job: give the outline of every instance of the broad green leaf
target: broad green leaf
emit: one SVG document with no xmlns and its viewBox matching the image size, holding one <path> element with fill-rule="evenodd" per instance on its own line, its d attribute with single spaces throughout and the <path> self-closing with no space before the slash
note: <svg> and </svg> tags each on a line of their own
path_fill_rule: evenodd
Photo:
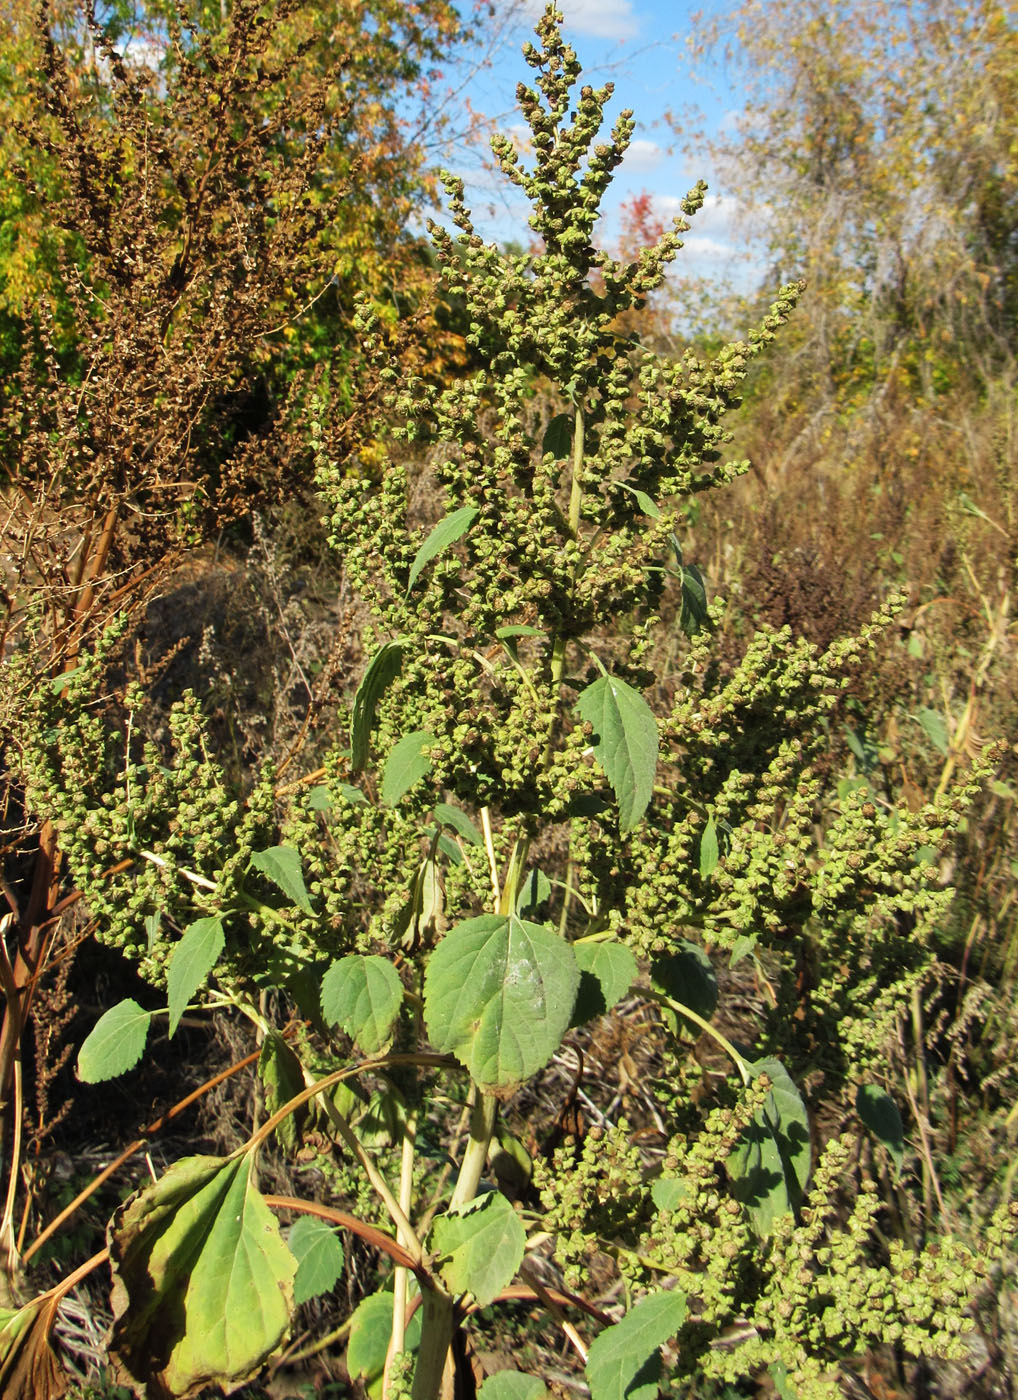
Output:
<svg viewBox="0 0 1018 1400">
<path fill-rule="evenodd" d="M 712 812 L 701 833 L 699 845 L 699 869 L 701 877 L 706 878 L 710 876 L 717 867 L 719 859 L 719 846 L 716 826 L 714 817 Z"/>
<path fill-rule="evenodd" d="M 385 1362 L 392 1330 L 394 1295 L 389 1291 L 381 1291 L 364 1298 L 352 1315 L 346 1360 L 350 1378 L 363 1380 L 371 1400 L 377 1400 L 381 1393 Z M 418 1308 L 406 1330 L 406 1350 L 414 1351 L 419 1347 L 422 1316 L 422 1309 Z"/>
<path fill-rule="evenodd" d="M 687 940 L 679 940 L 675 952 L 657 956 L 652 960 L 650 971 L 652 984 L 667 996 L 687 1007 L 707 1021 L 711 1018 L 717 1005 L 718 997 L 717 977 L 709 957 L 701 947 Z M 675 1031 L 680 1023 L 695 1036 L 700 1035 L 700 1028 L 693 1022 L 665 1007 L 665 1018 Z"/>
<path fill-rule="evenodd" d="M 249 865 L 264 875 L 283 892 L 290 901 L 308 913 L 313 912 L 304 881 L 300 854 L 295 848 L 285 845 L 278 845 L 262 851 L 253 853 Z"/>
<path fill-rule="evenodd" d="M 422 730 L 409 733 L 398 741 L 389 754 L 382 777 L 380 791 L 382 802 L 388 806 L 395 806 L 410 788 L 430 771 L 431 759 L 422 752 L 435 742 L 433 734 Z"/>
<path fill-rule="evenodd" d="M 80 1079 L 87 1083 L 95 1083 L 116 1077 L 135 1067 L 144 1050 L 152 1014 L 142 1009 L 134 999 L 125 999 L 106 1011 L 92 1030 L 79 1050 L 77 1066 Z"/>
<path fill-rule="evenodd" d="M 610 1011 L 632 986 L 638 971 L 636 960 L 630 949 L 615 941 L 574 943 L 572 947 L 581 973 L 580 985 L 572 1018 L 573 1026 L 580 1026 L 597 1016 Z"/>
<path fill-rule="evenodd" d="M 408 639 L 403 636 L 384 642 L 371 660 L 354 697 L 351 720 L 351 771 L 355 773 L 364 768 L 369 758 L 370 739 L 379 700 L 401 670 L 404 646 Z"/>
<path fill-rule="evenodd" d="M 547 426 L 542 441 L 542 456 L 550 453 L 556 460 L 569 458 L 572 448 L 572 440 L 575 421 L 575 414 L 563 413 L 554 417 Z"/>
<path fill-rule="evenodd" d="M 687 1310 L 685 1296 L 678 1288 L 651 1294 L 638 1302 L 619 1323 L 601 1332 L 591 1344 L 585 1369 L 592 1400 L 655 1400 L 662 1369 L 660 1349 L 684 1324 Z"/>
<path fill-rule="evenodd" d="M 225 938 L 222 920 L 216 916 L 197 920 L 188 926 L 171 953 L 167 969 L 167 984 L 169 1015 L 169 1035 L 172 1037 L 191 998 L 204 984 L 223 951 Z"/>
<path fill-rule="evenodd" d="M 136 1195 L 115 1214 L 110 1233 L 114 1354 L 145 1393 L 185 1396 L 211 1385 L 232 1389 L 258 1371 L 285 1339 L 292 1309 L 295 1260 L 283 1242 L 277 1223 L 254 1184 L 254 1153 L 246 1152 L 229 1158 L 193 1157 L 177 1161 L 159 1180 Z"/>
<path fill-rule="evenodd" d="M 539 1377 L 512 1370 L 497 1371 L 485 1379 L 477 1394 L 477 1400 L 542 1400 L 550 1395 L 548 1388 Z"/>
<path fill-rule="evenodd" d="M 321 991 L 322 1012 L 327 1022 L 338 1025 L 369 1055 L 374 1054 L 390 1039 L 402 1003 L 404 992 L 399 976 L 391 962 L 379 955 L 352 954 L 335 961 L 324 975 Z"/>
<path fill-rule="evenodd" d="M 333 1227 L 323 1220 L 310 1215 L 301 1215 L 288 1231 L 287 1246 L 298 1264 L 293 1285 L 295 1303 L 299 1305 L 332 1289 L 341 1275 L 344 1267 L 344 1253 L 342 1244 Z"/>
<path fill-rule="evenodd" d="M 423 569 L 434 559 L 462 537 L 467 532 L 479 513 L 477 507 L 465 506 L 454 511 L 435 526 L 417 552 L 411 565 L 407 587 L 407 595 L 411 592 Z"/>
<path fill-rule="evenodd" d="M 483 837 L 475 825 L 463 810 L 451 804 L 445 803 L 436 803 L 434 810 L 435 819 L 442 825 L 450 827 L 464 840 L 469 844 L 475 846 L 483 846 Z"/>
<path fill-rule="evenodd" d="M 702 628 L 709 616 L 706 589 L 702 573 L 695 565 L 681 564 L 681 599 L 679 617 L 679 628 L 689 637 L 695 636 Z"/>
<path fill-rule="evenodd" d="M 523 1259 L 526 1240 L 525 1230 L 513 1206 L 501 1193 L 493 1191 L 466 1204 L 461 1210 L 441 1216 L 433 1224 L 432 1245 L 438 1256 L 439 1272 L 448 1289 L 454 1293 L 472 1293 L 480 1307 L 488 1306 L 498 1293 L 511 1282 Z"/>
<path fill-rule="evenodd" d="M 305 1086 L 300 1061 L 278 1031 L 270 1030 L 263 1041 L 258 1063 L 258 1074 L 263 1086 L 265 1112 L 270 1116 L 300 1093 Z M 275 1133 L 283 1146 L 294 1152 L 298 1145 L 297 1120 L 292 1112 L 279 1125 Z"/>
<path fill-rule="evenodd" d="M 542 871 L 535 867 L 528 872 L 518 892 L 516 904 L 516 912 L 520 917 L 533 919 L 536 923 L 539 908 L 551 897 L 552 889 L 550 881 Z"/>
<path fill-rule="evenodd" d="M 425 976 L 425 1020 L 432 1043 L 440 1053 L 454 1053 L 483 1089 L 506 1089 L 522 1083 L 550 1060 L 568 1027 L 581 975 L 571 946 L 550 929 L 512 916 L 484 915 L 453 926 L 431 956 Z"/>
<path fill-rule="evenodd" d="M 898 1172 L 902 1169 L 904 1157 L 904 1128 L 900 1112 L 892 1097 L 877 1085 L 863 1084 L 858 1087 L 856 1098 L 856 1110 L 863 1123 L 885 1148 L 892 1159 Z"/>
<path fill-rule="evenodd" d="M 811 1157 L 808 1117 L 799 1092 L 779 1060 L 766 1058 L 747 1065 L 753 1077 L 766 1073 L 772 1085 L 762 1108 L 756 1115 L 727 1164 L 735 1195 L 745 1206 L 755 1229 L 760 1236 L 768 1235 L 778 1217 L 798 1206 L 809 1177 Z"/>
<path fill-rule="evenodd" d="M 917 712 L 916 718 L 931 742 L 941 755 L 946 757 L 949 752 L 949 741 L 946 723 L 942 715 L 927 707 L 923 707 Z"/>
<path fill-rule="evenodd" d="M 618 678 L 602 675 L 578 696 L 576 707 L 582 718 L 591 724 L 595 734 L 594 753 L 604 770 L 618 802 L 620 831 L 627 832 L 639 822 L 651 799 L 657 765 L 659 737 L 655 718 L 646 701 L 640 693 Z"/>
</svg>

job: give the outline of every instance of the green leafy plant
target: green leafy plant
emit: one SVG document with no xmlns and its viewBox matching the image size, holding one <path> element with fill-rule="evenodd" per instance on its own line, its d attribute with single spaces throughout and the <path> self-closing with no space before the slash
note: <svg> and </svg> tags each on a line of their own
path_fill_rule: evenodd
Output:
<svg viewBox="0 0 1018 1400">
<path fill-rule="evenodd" d="M 528 169 L 507 137 L 492 142 L 501 171 L 529 199 L 538 252 L 505 254 L 476 236 L 458 181 L 445 180 L 456 232 L 431 228 L 447 291 L 465 307 L 475 372 L 443 385 L 404 374 L 367 308 L 359 323 L 397 440 L 425 443 L 438 520 L 411 518 L 407 467 L 394 459 L 372 488 L 332 455 L 326 410 L 311 427 L 334 544 L 371 613 L 370 658 L 324 773 L 282 795 L 268 766 L 245 797 L 232 795 L 209 752 L 197 703 L 185 697 L 172 714 L 172 752 L 136 751 L 104 724 L 93 701 L 103 659 L 86 655 L 59 695 L 44 695 L 26 766 L 34 804 L 48 816 L 105 941 L 135 960 L 175 1031 L 186 1009 L 234 1007 L 258 1029 L 268 1117 L 231 1157 L 185 1159 L 123 1207 L 111 1224 L 116 1364 L 134 1385 L 180 1396 L 250 1376 L 280 1349 L 294 1304 L 336 1280 L 336 1225 L 375 1245 L 393 1264 L 392 1278 L 353 1315 L 347 1369 L 387 1395 L 451 1396 L 458 1332 L 473 1309 L 525 1297 L 600 1328 L 592 1344 L 567 1323 L 595 1400 L 654 1394 L 661 1384 L 732 1382 L 767 1374 L 804 1400 L 838 1395 L 838 1362 L 886 1341 L 919 1355 L 959 1355 L 968 1302 L 1010 1237 L 1007 1209 L 995 1217 L 981 1254 L 939 1237 L 926 1247 L 879 1241 L 877 1187 L 861 1169 L 861 1121 L 900 1170 L 903 1146 L 881 1078 L 888 1041 L 928 971 L 930 926 L 945 904 L 924 858 L 958 822 L 969 788 L 957 782 L 920 810 L 876 806 L 863 791 L 829 792 L 820 774 L 825 719 L 892 619 L 895 604 L 825 651 L 764 630 L 726 671 L 712 654 L 718 604 L 693 566 L 674 565 L 686 502 L 746 470 L 724 458 L 725 418 L 748 368 L 791 314 L 799 288 L 784 288 L 762 325 L 712 358 L 661 359 L 619 325 L 662 281 L 705 190 L 693 189 L 675 226 L 632 262 L 615 261 L 593 244 L 600 203 L 635 129 L 623 111 L 606 143 L 597 140 L 611 88 L 577 87 L 580 67 L 551 8 L 524 54 L 536 77 L 518 93 L 535 157 Z M 514 1095 L 631 991 L 660 1014 L 650 1147 L 607 1113 L 579 1139 L 529 1154 L 507 1129 Z M 337 1205 L 259 1193 L 257 1154 L 274 1135 L 291 1152 L 301 1114 L 311 1114 L 364 1187 Z M 82 1048 L 78 1072 L 92 1081 L 125 1071 L 163 1015 L 131 1001 L 108 1010 Z M 735 975 L 756 989 L 759 1009 L 732 1037 L 715 1024 Z M 819 1139 L 801 1088 L 808 1069 L 844 1131 Z M 498 1185 L 499 1153 L 530 1183 L 519 1206 Z M 628 1308 L 603 1304 L 596 1263 L 624 1281 Z M 673 664 L 661 665 L 660 637 L 680 619 L 688 635 Z M 281 1236 L 274 1209 L 325 1222 Z M 297 1008 L 299 1029 L 271 1022 L 268 1006 Z M 492 1392 L 537 1393 L 525 1379 L 489 1381 Z"/>
</svg>

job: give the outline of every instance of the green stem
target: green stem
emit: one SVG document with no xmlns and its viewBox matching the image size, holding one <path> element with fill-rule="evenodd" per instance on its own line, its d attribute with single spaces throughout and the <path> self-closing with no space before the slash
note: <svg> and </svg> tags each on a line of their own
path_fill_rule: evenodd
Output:
<svg viewBox="0 0 1018 1400">
<path fill-rule="evenodd" d="M 357 1137 L 351 1125 L 337 1107 L 331 1096 L 323 1095 L 321 1100 L 331 1124 L 361 1167 L 396 1226 L 398 1238 L 402 1241 L 410 1254 L 418 1261 L 423 1257 L 423 1249 L 405 1212 L 391 1191 L 384 1177 Z"/>
<path fill-rule="evenodd" d="M 473 1090 L 473 1101 L 471 1107 L 470 1134 L 449 1208 L 453 1210 L 476 1198 L 485 1166 L 497 1115 L 498 1104 L 494 1096 L 486 1093 L 475 1084 Z"/>
<path fill-rule="evenodd" d="M 584 423 L 582 407 L 578 404 L 575 410 L 572 467 L 568 523 L 574 539 L 578 537 L 583 493 L 581 477 L 584 455 Z"/>
<path fill-rule="evenodd" d="M 734 1061 L 745 1086 L 749 1086 L 752 1078 L 745 1059 L 736 1048 L 725 1036 L 691 1008 L 660 992 L 653 988 L 646 988 L 642 993 L 691 1021 L 703 1031 L 711 1036 L 716 1042 Z"/>
<path fill-rule="evenodd" d="M 412 1389 L 412 1400 L 452 1400 L 454 1380 L 451 1347 L 454 1329 L 454 1299 L 438 1285 L 423 1285 L 422 1290 L 422 1330 Z"/>
<path fill-rule="evenodd" d="M 414 1375 L 413 1400 L 453 1400 L 453 1368 L 451 1346 L 455 1326 L 454 1299 L 437 1283 L 422 1283 L 423 1309 L 421 1342 Z M 477 1197 L 496 1121 L 498 1105 L 496 1099 L 474 1084 L 470 1115 L 470 1134 L 449 1206 L 451 1212 Z"/>
<path fill-rule="evenodd" d="M 388 1400 L 390 1390 L 391 1370 L 394 1358 L 405 1350 L 405 1328 L 408 1285 L 408 1269 L 397 1265 L 394 1275 L 392 1328 L 383 1377 L 383 1400 Z M 398 1204 L 408 1219 L 412 1208 L 413 1188 L 413 1170 L 415 1155 L 416 1129 L 416 1115 L 410 1114 L 406 1122 L 402 1142 Z M 405 1247 L 409 1244 L 402 1229 L 397 1228 L 397 1242 Z"/>
</svg>

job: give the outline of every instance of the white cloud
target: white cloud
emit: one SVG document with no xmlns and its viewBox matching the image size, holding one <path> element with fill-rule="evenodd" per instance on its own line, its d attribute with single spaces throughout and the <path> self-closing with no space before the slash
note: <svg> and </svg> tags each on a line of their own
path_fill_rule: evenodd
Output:
<svg viewBox="0 0 1018 1400">
<path fill-rule="evenodd" d="M 636 139 L 631 142 L 625 156 L 624 168 L 627 174 L 653 170 L 659 165 L 664 157 L 664 151 L 658 143 L 643 139 Z"/>
<path fill-rule="evenodd" d="M 567 39 L 574 34 L 616 41 L 626 40 L 636 36 L 641 28 L 632 10 L 631 0 L 558 0 L 564 16 L 564 29 Z M 535 21 L 545 12 L 546 0 L 523 0 L 523 12 Z"/>
</svg>

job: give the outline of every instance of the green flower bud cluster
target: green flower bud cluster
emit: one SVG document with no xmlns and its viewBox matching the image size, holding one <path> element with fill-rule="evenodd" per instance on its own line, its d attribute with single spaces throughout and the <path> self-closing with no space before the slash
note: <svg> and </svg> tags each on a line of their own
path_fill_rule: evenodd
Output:
<svg viewBox="0 0 1018 1400">
<path fill-rule="evenodd" d="M 649 1208 L 640 1155 L 630 1140 L 630 1127 L 623 1118 L 615 1125 L 591 1128 L 578 1145 L 571 1137 L 553 1153 L 551 1160 L 539 1158 L 534 1165 L 534 1184 L 539 1192 L 544 1213 L 543 1227 L 555 1235 L 555 1250 L 568 1286 L 581 1288 L 585 1285 L 591 1262 L 603 1243 L 633 1240 Z"/>
</svg>

